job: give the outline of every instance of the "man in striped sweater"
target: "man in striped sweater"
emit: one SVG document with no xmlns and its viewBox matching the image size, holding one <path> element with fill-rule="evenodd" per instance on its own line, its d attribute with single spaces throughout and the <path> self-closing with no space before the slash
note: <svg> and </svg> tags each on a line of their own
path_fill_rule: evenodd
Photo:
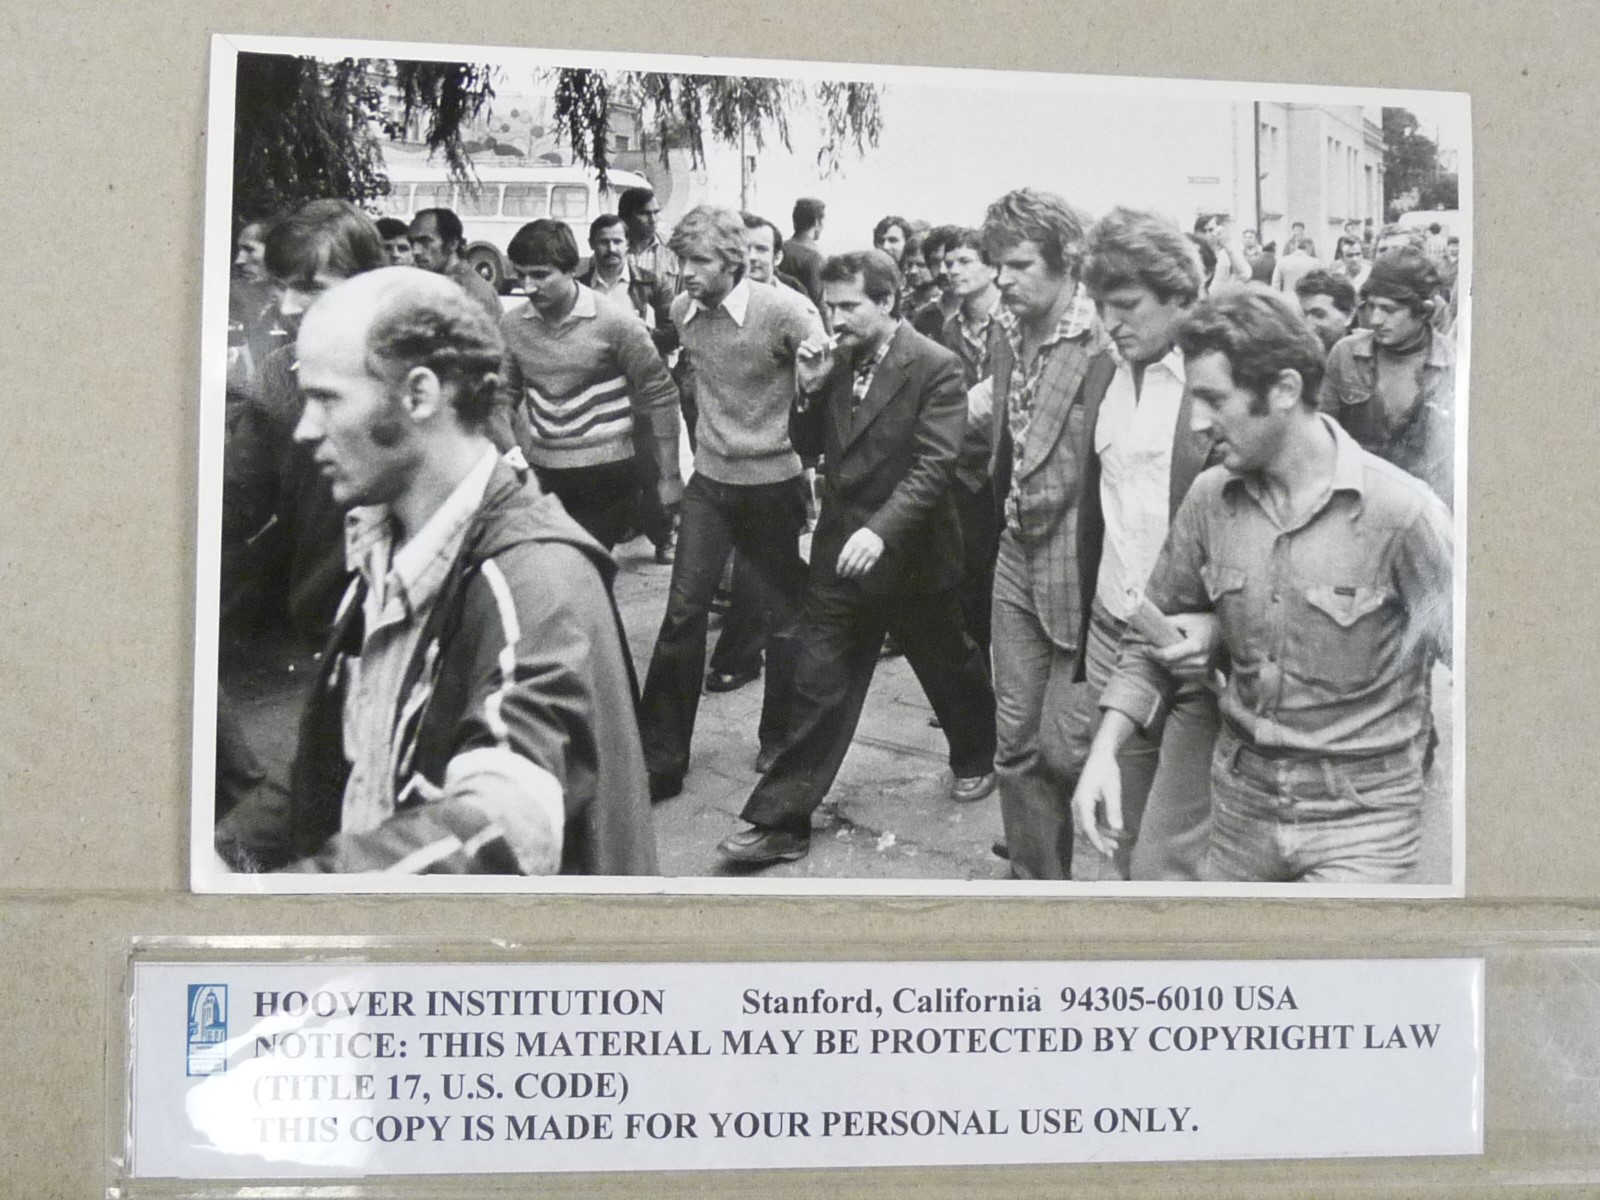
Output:
<svg viewBox="0 0 1600 1200">
<path fill-rule="evenodd" d="M 644 324 L 630 308 L 600 295 L 577 281 L 578 249 L 571 231 L 561 222 L 544 218 L 521 227 L 507 251 L 529 302 L 505 316 L 500 325 L 507 346 L 500 374 L 501 404 L 513 439 L 533 468 L 542 488 L 558 497 L 576 521 L 609 550 L 624 537 L 633 514 L 637 483 L 634 434 L 636 421 L 648 431 L 647 441 L 655 458 L 658 497 L 664 509 L 675 508 L 683 493 L 678 463 L 678 392 Z"/>
<path fill-rule="evenodd" d="M 764 757 L 775 752 L 787 722 L 784 708 L 793 676 L 799 610 L 807 579 L 797 542 L 805 520 L 806 490 L 800 461 L 789 440 L 789 420 L 795 399 L 795 354 L 802 342 L 823 336 L 822 321 L 808 299 L 786 288 L 754 285 L 745 279 L 745 224 L 737 211 L 701 206 L 684 215 L 668 243 L 682 266 L 684 291 L 674 300 L 671 315 L 695 372 L 699 413 L 694 473 L 684 492 L 678 547 L 667 607 L 645 683 L 639 716 L 653 799 L 678 795 L 686 772 L 704 669 L 709 608 L 731 547 L 759 574 L 767 631 L 766 690 L 759 732 Z"/>
</svg>

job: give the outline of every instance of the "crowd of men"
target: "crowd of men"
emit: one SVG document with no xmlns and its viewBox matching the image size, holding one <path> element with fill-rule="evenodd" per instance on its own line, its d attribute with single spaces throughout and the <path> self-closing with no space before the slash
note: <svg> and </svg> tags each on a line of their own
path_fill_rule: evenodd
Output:
<svg viewBox="0 0 1600 1200">
<path fill-rule="evenodd" d="M 865 249 L 823 255 L 824 202 L 800 199 L 787 240 L 771 220 L 709 205 L 689 209 L 662 238 L 655 194 L 635 188 L 588 228 L 588 265 L 566 223 L 532 220 L 506 247 L 522 302 L 509 305 L 465 262 L 461 220 L 444 208 L 377 222 L 330 199 L 239 231 L 227 428 L 222 617 L 234 631 L 277 621 L 324 645 L 287 796 L 266 785 L 225 691 L 219 695 L 217 854 L 234 870 L 649 874 L 658 870 L 651 811 L 683 792 L 701 694 L 763 680 L 758 781 L 720 855 L 746 868 L 799 859 L 852 742 L 882 653 L 904 654 L 948 743 L 952 804 L 998 799 L 1005 837 L 995 847 L 1017 879 L 1398 882 L 1413 877 L 1434 744 L 1432 678 L 1451 663 L 1456 240 L 1349 224 L 1326 265 L 1296 222 L 1283 251 L 1207 213 L 1187 233 L 1158 213 L 1119 207 L 1092 222 L 1059 195 L 1025 188 L 998 198 L 972 228 L 883 217 Z M 644 533 L 673 572 L 660 628 L 641 678 L 630 659 L 611 591 L 614 547 Z M 720 593 L 729 609 L 708 669 L 708 628 Z M 679 465 L 680 424 L 692 449 L 692 471 Z"/>
</svg>

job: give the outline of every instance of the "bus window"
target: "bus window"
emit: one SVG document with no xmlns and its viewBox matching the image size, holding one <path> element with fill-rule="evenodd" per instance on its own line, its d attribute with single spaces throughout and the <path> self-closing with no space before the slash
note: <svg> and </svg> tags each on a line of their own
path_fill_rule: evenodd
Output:
<svg viewBox="0 0 1600 1200">
<path fill-rule="evenodd" d="M 390 192 L 376 200 L 376 206 L 380 216 L 403 216 L 409 214 L 412 188 L 412 183 L 391 183 Z"/>
<path fill-rule="evenodd" d="M 589 189 L 583 185 L 559 185 L 553 188 L 551 200 L 551 215 L 559 219 L 571 220 L 587 217 L 589 209 Z"/>
<path fill-rule="evenodd" d="M 446 181 L 441 183 L 419 183 L 415 185 L 415 210 L 419 211 L 431 208 L 442 207 L 447 208 L 451 207 L 451 198 L 452 185 Z"/>
<path fill-rule="evenodd" d="M 545 217 L 549 210 L 549 185 L 533 183 L 507 183 L 504 188 L 502 216 L 530 219 Z"/>
<path fill-rule="evenodd" d="M 500 185 L 496 183 L 459 184 L 455 193 L 458 215 L 465 217 L 470 216 L 498 216 L 500 196 Z"/>
</svg>

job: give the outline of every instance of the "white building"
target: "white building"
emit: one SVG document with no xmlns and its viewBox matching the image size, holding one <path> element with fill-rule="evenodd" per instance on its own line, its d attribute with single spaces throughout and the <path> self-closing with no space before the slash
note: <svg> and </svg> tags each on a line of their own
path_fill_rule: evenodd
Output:
<svg viewBox="0 0 1600 1200">
<path fill-rule="evenodd" d="M 1261 182 L 1260 226 L 1263 240 L 1281 243 L 1294 222 L 1302 222 L 1320 257 L 1330 258 L 1346 221 L 1371 219 L 1377 227 L 1383 225 L 1383 142 L 1381 109 L 1352 106 L 1323 106 L 1262 102 L 1259 106 Z"/>
<path fill-rule="evenodd" d="M 982 88 L 894 84 L 882 88 L 883 131 L 878 145 L 859 157 L 848 151 L 838 172 L 822 178 L 815 162 L 820 139 L 803 115 L 793 120 L 793 152 L 769 145 L 759 153 L 747 144 L 742 174 L 738 147 L 708 146 L 705 166 L 695 170 L 676 151 L 666 170 L 652 154 L 638 167 L 656 182 L 666 225 L 696 203 L 709 202 L 738 207 L 743 204 L 787 228 L 790 209 L 799 196 L 818 196 L 829 205 L 822 247 L 831 252 L 866 246 L 875 221 L 890 213 L 934 223 L 980 224 L 988 202 L 1014 187 L 1030 186 L 1057 191 L 1095 217 L 1118 204 L 1161 211 L 1188 230 L 1201 213 L 1227 212 L 1238 226 L 1259 225 L 1266 241 L 1280 241 L 1293 221 L 1304 221 L 1320 252 L 1329 254 L 1346 218 L 1382 220 L 1382 142 L 1380 109 L 1264 102 L 1253 102 L 1171 91 L 1131 94 L 1018 87 L 1010 93 L 995 92 L 990 75 Z M 1254 178 L 1260 127 L 1260 214 Z"/>
</svg>

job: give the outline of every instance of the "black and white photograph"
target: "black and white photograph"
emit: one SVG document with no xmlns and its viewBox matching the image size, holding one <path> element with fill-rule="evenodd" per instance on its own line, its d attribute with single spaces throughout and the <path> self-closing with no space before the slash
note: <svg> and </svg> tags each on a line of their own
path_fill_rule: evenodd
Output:
<svg viewBox="0 0 1600 1200">
<path fill-rule="evenodd" d="M 231 36 L 214 38 L 206 169 L 191 884 L 201 892 L 582 892 L 991 896 L 1456 897 L 1465 888 L 1464 627 L 1472 181 L 1470 100 L 1462 93 L 565 51 Z"/>
</svg>

